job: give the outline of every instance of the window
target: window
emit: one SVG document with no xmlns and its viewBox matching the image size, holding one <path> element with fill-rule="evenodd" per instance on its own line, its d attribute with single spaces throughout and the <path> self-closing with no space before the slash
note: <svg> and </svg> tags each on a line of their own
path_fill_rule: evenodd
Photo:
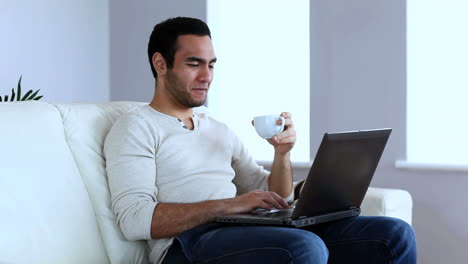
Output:
<svg viewBox="0 0 468 264">
<path fill-rule="evenodd" d="M 468 115 L 468 35 L 466 31 L 468 24 L 468 1 L 456 0 L 432 1 L 424 0 L 412 0 L 407 2 L 407 60 L 408 64 L 407 85 L 408 92 L 407 105 L 407 161 L 413 163 L 422 163 L 452 165 L 468 165 L 468 123 L 466 119 Z"/>
<path fill-rule="evenodd" d="M 208 106 L 212 114 L 218 119 L 228 124 L 237 134 L 248 148 L 255 159 L 259 161 L 271 161 L 273 157 L 273 151 L 269 144 L 257 135 L 251 123 L 254 116 L 269 114 L 279 114 L 283 111 L 291 112 L 297 133 L 297 142 L 291 154 L 293 162 L 310 162 L 309 105 L 310 93 L 309 74 L 309 0 L 290 1 L 270 0 L 241 0 L 231 1 L 207 0 L 208 13 L 208 23 L 212 32 L 212 37 L 218 61 L 215 67 L 215 73 L 208 99 Z"/>
</svg>

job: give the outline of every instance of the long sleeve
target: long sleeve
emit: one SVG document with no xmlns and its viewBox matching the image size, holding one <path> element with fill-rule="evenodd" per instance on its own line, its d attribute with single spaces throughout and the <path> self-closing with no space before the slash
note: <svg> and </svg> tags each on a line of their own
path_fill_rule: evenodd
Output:
<svg viewBox="0 0 468 264">
<path fill-rule="evenodd" d="M 158 191 L 155 185 L 156 172 L 155 155 L 156 138 L 151 128 L 142 118 L 135 115 L 127 115 L 116 122 L 105 139 L 104 152 L 106 160 L 106 166 L 111 196 L 111 203 L 119 225 L 126 239 L 131 240 L 151 239 L 151 223 L 153 212 L 157 203 L 157 198 Z"/>
<path fill-rule="evenodd" d="M 233 181 L 237 188 L 237 194 L 239 195 L 250 191 L 257 190 L 268 191 L 268 179 L 270 172 L 259 165 L 256 162 L 253 158 L 249 153 L 247 149 L 238 138 L 238 137 L 234 135 L 233 152 L 233 157 L 232 166 L 236 174 L 236 175 Z M 290 195 L 284 199 L 287 203 L 292 203 L 294 199 L 294 191 L 292 191 Z"/>
<path fill-rule="evenodd" d="M 233 182 L 236 186 L 238 195 L 254 190 L 259 190 L 268 191 L 268 177 L 270 172 L 266 170 L 261 166 L 258 165 L 245 147 L 236 135 L 232 132 L 231 136 L 233 141 L 233 151 L 232 166 L 235 172 L 235 176 Z"/>
</svg>

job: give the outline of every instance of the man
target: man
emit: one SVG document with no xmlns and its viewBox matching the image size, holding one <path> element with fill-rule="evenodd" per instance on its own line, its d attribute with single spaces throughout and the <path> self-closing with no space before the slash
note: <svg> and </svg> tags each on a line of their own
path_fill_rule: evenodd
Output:
<svg viewBox="0 0 468 264">
<path fill-rule="evenodd" d="M 128 240 L 148 240 L 150 251 L 150 260 L 154 263 L 323 263 L 331 262 L 342 263 L 415 263 L 416 254 L 414 233 L 410 226 L 400 220 L 382 217 L 357 217 L 333 222 L 312 227 L 307 230 L 279 227 L 257 226 L 225 226 L 211 222 L 219 215 L 248 212 L 256 208 L 286 208 L 293 197 L 292 171 L 289 156 L 296 140 L 294 126 L 289 113 L 281 113 L 286 121 L 285 130 L 268 141 L 274 148 L 274 158 L 271 173 L 256 164 L 240 141 L 228 127 L 201 112 L 197 107 L 204 104 L 213 76 L 216 59 L 208 26 L 198 19 L 180 17 L 167 20 L 155 26 L 148 45 L 148 55 L 152 71 L 156 81 L 155 94 L 150 104 L 138 108 L 125 115 L 116 122 L 107 136 L 104 149 L 113 209 L 122 232 Z"/>
</svg>

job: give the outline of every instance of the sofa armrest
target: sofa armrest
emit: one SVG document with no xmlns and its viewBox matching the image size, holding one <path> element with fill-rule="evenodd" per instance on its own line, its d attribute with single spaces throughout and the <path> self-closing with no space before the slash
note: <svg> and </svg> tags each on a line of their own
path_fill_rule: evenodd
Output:
<svg viewBox="0 0 468 264">
<path fill-rule="evenodd" d="M 393 217 L 401 219 L 412 225 L 412 208 L 413 204 L 411 195 L 407 191 L 399 189 L 379 188 L 374 187 L 370 187 L 367 192 L 361 206 L 361 215 L 378 216 L 386 216 Z"/>
</svg>

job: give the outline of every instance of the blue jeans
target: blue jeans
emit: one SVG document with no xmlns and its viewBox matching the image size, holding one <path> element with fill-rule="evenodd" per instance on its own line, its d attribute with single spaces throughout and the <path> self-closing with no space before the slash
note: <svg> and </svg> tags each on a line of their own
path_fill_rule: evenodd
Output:
<svg viewBox="0 0 468 264">
<path fill-rule="evenodd" d="M 163 263 L 201 263 L 208 264 L 221 263 L 225 264 L 234 263 L 309 263 L 313 264 L 332 263 L 356 263 L 363 264 L 370 263 L 374 264 L 379 263 L 406 264 L 416 263 L 416 242 L 413 230 L 406 222 L 395 218 L 383 217 L 360 216 L 336 221 L 310 227 L 306 229 L 300 229 L 269 226 L 231 226 L 214 223 L 202 225 L 178 235 L 165 258 Z"/>
</svg>

